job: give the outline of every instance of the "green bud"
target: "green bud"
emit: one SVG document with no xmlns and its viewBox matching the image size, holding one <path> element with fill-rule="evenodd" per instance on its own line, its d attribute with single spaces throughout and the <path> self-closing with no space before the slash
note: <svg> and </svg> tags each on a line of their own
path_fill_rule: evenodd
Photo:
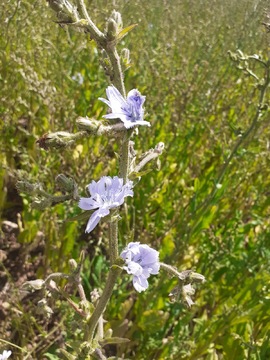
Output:
<svg viewBox="0 0 270 360">
<path fill-rule="evenodd" d="M 18 191 L 23 193 L 30 194 L 34 193 L 36 189 L 36 185 L 33 184 L 27 181 L 17 181 L 16 186 L 16 187 Z"/>
<path fill-rule="evenodd" d="M 130 57 L 130 53 L 129 49 L 125 48 L 123 49 L 122 49 L 121 53 L 121 57 L 123 64 L 124 70 L 127 70 L 131 65 Z"/>
<path fill-rule="evenodd" d="M 40 279 L 35 279 L 37 280 L 28 281 L 23 284 L 22 287 L 25 290 L 41 290 L 44 286 L 44 280 Z"/>
<path fill-rule="evenodd" d="M 130 50 L 126 48 L 123 48 L 121 52 L 122 57 L 125 62 L 128 63 L 130 62 Z"/>
<path fill-rule="evenodd" d="M 79 262 L 82 263 L 84 262 L 85 258 L 85 252 L 83 249 L 80 254 Z"/>
<path fill-rule="evenodd" d="M 63 4 L 61 0 L 47 0 L 48 3 L 51 8 L 51 9 L 57 13 L 61 11 L 63 11 Z"/>
<path fill-rule="evenodd" d="M 268 110 L 269 106 L 267 103 L 265 103 L 260 106 L 260 111 L 264 111 Z"/>
<path fill-rule="evenodd" d="M 113 11 L 111 15 L 111 17 L 115 22 L 117 26 L 118 30 L 119 33 L 122 30 L 123 26 L 122 17 L 120 13 L 114 10 Z"/>
<path fill-rule="evenodd" d="M 97 120 L 80 117 L 76 120 L 76 124 L 77 123 L 79 129 L 88 131 L 93 132 L 97 132 L 98 128 L 102 125 L 102 122 Z"/>
<path fill-rule="evenodd" d="M 78 265 L 77 266 L 77 262 L 73 259 L 70 259 L 68 262 L 70 267 L 72 271 L 75 271 L 76 270 Z"/>
<path fill-rule="evenodd" d="M 55 181 L 60 190 L 61 190 L 65 192 L 72 192 L 74 189 L 75 183 L 73 179 L 71 178 L 66 177 L 64 174 L 60 174 L 56 177 Z"/>
<path fill-rule="evenodd" d="M 198 281 L 204 283 L 206 280 L 204 276 L 198 273 L 194 272 L 192 272 L 189 277 L 190 279 Z"/>
<path fill-rule="evenodd" d="M 113 18 L 109 18 L 107 24 L 107 32 L 106 30 L 108 40 L 111 41 L 115 40 L 118 32 L 118 29 L 117 24 Z"/>
<path fill-rule="evenodd" d="M 53 11 L 55 11 L 57 16 L 60 21 L 60 23 L 72 23 L 78 21 L 79 19 L 78 13 L 76 7 L 75 7 L 70 3 L 66 0 L 47 0 L 49 5 Z"/>
<path fill-rule="evenodd" d="M 50 148 L 62 148 L 66 147 L 72 143 L 73 141 L 74 135 L 70 133 L 63 131 L 59 131 L 59 132 L 47 134 L 43 135 L 37 142 L 39 144 L 40 148 L 42 148 L 46 150 Z"/>
<path fill-rule="evenodd" d="M 113 11 L 110 17 L 107 22 L 107 27 L 106 32 L 108 40 L 111 41 L 115 40 L 117 36 L 121 31 L 123 27 L 122 18 L 120 13 L 114 10 Z"/>
</svg>

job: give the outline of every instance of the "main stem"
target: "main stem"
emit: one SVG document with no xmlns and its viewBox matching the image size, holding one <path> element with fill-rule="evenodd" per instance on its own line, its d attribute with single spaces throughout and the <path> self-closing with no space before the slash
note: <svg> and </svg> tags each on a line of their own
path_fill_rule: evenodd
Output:
<svg viewBox="0 0 270 360">
<path fill-rule="evenodd" d="M 119 174 L 120 178 L 123 178 L 124 185 L 126 183 L 128 179 L 129 163 L 129 158 L 130 156 L 129 151 L 130 153 L 129 144 L 129 140 L 132 133 L 132 128 L 131 130 L 127 130 L 127 131 L 124 135 L 122 141 L 120 157 L 119 168 Z"/>
<path fill-rule="evenodd" d="M 118 222 L 117 218 L 114 222 L 113 219 L 110 223 L 109 221 L 109 246 L 110 262 L 111 267 L 115 262 L 118 256 Z"/>
<path fill-rule="evenodd" d="M 114 266 L 118 256 L 118 218 L 117 220 L 118 210 L 115 213 L 115 220 L 112 220 L 109 224 L 109 240 L 110 260 L 111 268 L 102 294 L 95 309 L 88 322 L 88 328 L 85 334 L 85 340 L 91 344 L 94 337 L 95 330 L 100 319 L 106 308 L 108 302 L 112 294 L 115 283 L 122 270 L 122 268 L 118 266 Z M 110 60 L 113 72 L 112 84 L 119 90 L 124 98 L 126 94 L 124 83 L 123 71 L 122 71 L 120 58 L 116 48 L 116 42 L 109 41 L 95 26 L 86 10 L 83 0 L 79 0 L 80 5 L 89 25 L 89 30 L 93 37 L 101 48 L 103 48 L 107 53 Z M 119 168 L 120 168 L 119 174 L 125 184 L 128 180 L 129 162 L 129 139 L 132 133 L 132 131 L 127 130 L 123 136 L 121 148 Z"/>
<path fill-rule="evenodd" d="M 99 320 L 103 313 L 110 298 L 112 294 L 115 283 L 122 270 L 123 269 L 117 266 L 113 266 L 110 270 L 106 284 L 102 294 L 94 311 L 88 323 L 88 327 L 87 332 L 85 335 L 85 340 L 91 343 L 94 337 L 95 330 Z"/>
</svg>

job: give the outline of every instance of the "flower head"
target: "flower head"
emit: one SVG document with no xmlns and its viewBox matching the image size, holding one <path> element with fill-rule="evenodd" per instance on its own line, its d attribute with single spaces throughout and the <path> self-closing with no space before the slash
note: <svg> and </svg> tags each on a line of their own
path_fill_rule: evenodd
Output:
<svg viewBox="0 0 270 360">
<path fill-rule="evenodd" d="M 9 351 L 5 350 L 4 350 L 2 354 L 0 354 L 0 360 L 7 360 L 10 356 L 12 353 L 9 349 Z"/>
<path fill-rule="evenodd" d="M 133 182 L 129 181 L 125 184 L 123 184 L 123 179 L 116 176 L 112 178 L 108 176 L 104 176 L 97 182 L 93 181 L 88 185 L 88 189 L 92 197 L 86 198 L 80 198 L 79 207 L 84 210 L 96 210 L 91 216 L 87 224 L 86 231 L 88 233 L 92 231 L 98 223 L 102 217 L 106 216 L 110 213 L 110 209 L 118 207 L 124 203 L 124 198 L 128 196 L 133 196 Z"/>
<path fill-rule="evenodd" d="M 143 120 L 144 112 L 143 105 L 145 100 L 145 96 L 142 96 L 138 90 L 134 89 L 129 92 L 126 99 L 122 96 L 120 92 L 113 86 L 109 86 L 106 90 L 108 100 L 103 98 L 98 98 L 105 103 L 111 108 L 112 112 L 104 116 L 105 118 L 110 119 L 115 119 L 119 118 L 124 124 L 127 129 L 131 128 L 137 125 L 145 125 L 150 126 L 149 122 Z"/>
<path fill-rule="evenodd" d="M 124 267 L 128 274 L 133 274 L 133 283 L 134 287 L 138 292 L 145 291 L 148 287 L 148 283 L 147 278 L 152 274 L 158 274 L 160 268 L 159 257 L 159 253 L 155 250 L 144 244 L 140 244 L 139 242 L 132 242 L 128 244 L 126 249 L 122 252 L 120 256 L 125 260 L 126 264 Z"/>
</svg>

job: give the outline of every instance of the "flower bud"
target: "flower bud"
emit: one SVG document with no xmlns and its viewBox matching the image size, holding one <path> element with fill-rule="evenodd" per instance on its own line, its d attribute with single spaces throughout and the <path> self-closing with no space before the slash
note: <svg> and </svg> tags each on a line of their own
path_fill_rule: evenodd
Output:
<svg viewBox="0 0 270 360">
<path fill-rule="evenodd" d="M 55 281 L 53 280 L 49 280 L 51 281 L 47 282 L 47 288 L 50 293 L 58 293 L 59 291 L 59 290 Z"/>
<path fill-rule="evenodd" d="M 42 148 L 46 150 L 50 148 L 63 148 L 68 146 L 72 142 L 73 142 L 74 135 L 70 133 L 63 131 L 59 131 L 59 132 L 47 134 L 43 135 L 37 142 L 38 143 L 40 148 Z"/>
<path fill-rule="evenodd" d="M 32 290 L 36 291 L 37 290 L 41 290 L 43 288 L 44 284 L 44 280 L 40 279 L 35 279 L 37 280 L 28 281 L 23 284 L 22 287 L 25 290 Z"/>
<path fill-rule="evenodd" d="M 79 129 L 88 131 L 96 133 L 99 128 L 102 124 L 102 123 L 103 122 L 92 119 L 85 118 L 83 117 L 79 117 L 76 121 L 77 124 Z"/>
<path fill-rule="evenodd" d="M 60 174 L 56 177 L 55 181 L 59 188 L 61 190 L 65 192 L 72 192 L 74 189 L 75 181 L 71 178 L 66 177 L 64 174 Z"/>
<path fill-rule="evenodd" d="M 72 23 L 78 21 L 79 19 L 76 7 L 75 7 L 70 3 L 66 0 L 47 0 L 49 5 L 53 11 L 55 11 L 57 16 L 60 21 L 61 22 L 68 23 Z"/>
<path fill-rule="evenodd" d="M 122 57 L 125 61 L 129 63 L 130 61 L 130 50 L 126 48 L 123 48 L 121 52 L 122 56 Z"/>
<path fill-rule="evenodd" d="M 27 181 L 17 181 L 16 186 L 17 190 L 20 192 L 28 194 L 33 194 L 31 193 L 35 192 L 36 186 L 33 184 Z"/>
<path fill-rule="evenodd" d="M 117 26 L 118 30 L 118 32 L 121 31 L 123 26 L 122 17 L 120 13 L 114 10 L 113 11 L 111 15 L 111 17 L 115 22 Z"/>
<path fill-rule="evenodd" d="M 76 270 L 78 265 L 77 266 L 77 262 L 73 259 L 71 259 L 67 262 L 69 263 L 69 266 L 73 272 L 74 271 Z"/>
<path fill-rule="evenodd" d="M 118 29 L 117 24 L 113 18 L 109 18 L 107 24 L 107 32 L 106 30 L 108 40 L 111 41 L 115 40 L 116 36 L 118 32 Z"/>
<path fill-rule="evenodd" d="M 123 63 L 125 71 L 126 70 L 131 66 L 130 57 L 130 53 L 129 49 L 125 48 L 124 49 L 123 48 L 121 52 L 121 56 Z"/>
<path fill-rule="evenodd" d="M 123 26 L 121 14 L 118 12 L 114 10 L 113 11 L 110 17 L 107 22 L 106 34 L 109 41 L 111 41 L 115 40 L 117 36 L 122 29 Z"/>
<path fill-rule="evenodd" d="M 203 283 L 206 281 L 205 277 L 202 275 L 198 273 L 194 272 L 192 272 L 189 277 L 192 281 L 193 280 L 199 281 Z"/>
</svg>

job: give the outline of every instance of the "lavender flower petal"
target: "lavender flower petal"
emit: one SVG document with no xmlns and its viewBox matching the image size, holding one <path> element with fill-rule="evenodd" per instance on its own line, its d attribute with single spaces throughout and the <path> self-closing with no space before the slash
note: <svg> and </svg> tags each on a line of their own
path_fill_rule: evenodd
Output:
<svg viewBox="0 0 270 360">
<path fill-rule="evenodd" d="M 88 198 L 81 198 L 79 202 L 79 207 L 85 210 L 93 210 L 97 209 L 91 216 L 88 221 L 86 228 L 86 232 L 91 232 L 96 226 L 99 222 L 101 218 L 106 216 L 110 213 L 110 209 L 118 207 L 124 203 L 125 197 L 129 196 L 133 196 L 133 182 L 129 181 L 123 185 L 123 179 L 119 178 L 116 176 L 112 178 L 106 176 L 101 178 L 98 182 L 93 181 L 87 186 L 91 196 Z"/>
<path fill-rule="evenodd" d="M 92 210 L 98 208 L 99 206 L 98 202 L 91 198 L 80 198 L 79 203 L 79 207 L 84 210 Z"/>
<path fill-rule="evenodd" d="M 127 129 L 131 128 L 137 125 L 145 125 L 150 126 L 149 122 L 143 120 L 144 112 L 143 105 L 145 101 L 145 96 L 142 96 L 138 90 L 134 89 L 129 92 L 126 100 L 117 89 L 113 86 L 109 86 L 106 90 L 108 100 L 103 98 L 98 98 L 111 108 L 111 113 L 104 116 L 104 118 L 111 119 L 120 119 L 124 124 Z"/>
<path fill-rule="evenodd" d="M 159 252 L 151 248 L 147 245 L 142 245 L 138 242 L 132 242 L 128 244 L 127 248 L 123 250 L 120 256 L 124 259 L 126 264 L 123 268 L 127 271 L 127 273 L 133 275 L 133 284 L 135 289 L 139 292 L 146 290 L 148 287 L 148 283 L 147 278 L 152 274 L 157 274 L 160 268 L 159 257 Z"/>
<path fill-rule="evenodd" d="M 99 209 L 94 212 L 89 219 L 87 225 L 85 232 L 86 232 L 90 233 L 96 226 L 99 222 L 101 218 L 106 216 L 109 215 L 109 209 L 105 208 L 106 209 Z"/>
<path fill-rule="evenodd" d="M 136 291 L 140 292 L 144 291 L 148 288 L 149 284 L 145 277 L 141 276 L 134 276 L 133 279 L 133 285 Z"/>
</svg>

